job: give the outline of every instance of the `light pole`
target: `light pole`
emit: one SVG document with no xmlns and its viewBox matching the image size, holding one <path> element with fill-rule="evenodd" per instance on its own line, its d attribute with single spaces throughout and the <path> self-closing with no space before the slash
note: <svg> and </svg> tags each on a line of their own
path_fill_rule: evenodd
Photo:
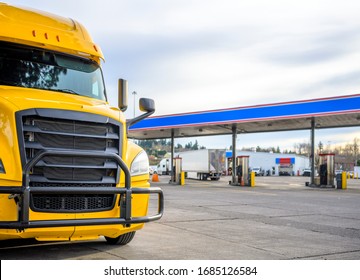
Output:
<svg viewBox="0 0 360 280">
<path fill-rule="evenodd" d="M 135 101 L 136 103 L 135 97 L 137 93 L 138 92 L 134 91 L 132 93 L 134 97 L 134 112 L 133 116 L 135 119 L 135 112 L 136 106 Z"/>
</svg>

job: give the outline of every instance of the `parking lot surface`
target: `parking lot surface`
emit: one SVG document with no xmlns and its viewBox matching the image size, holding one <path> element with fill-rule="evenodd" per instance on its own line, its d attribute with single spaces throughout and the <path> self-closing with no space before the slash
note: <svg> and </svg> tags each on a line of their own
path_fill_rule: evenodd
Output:
<svg viewBox="0 0 360 280">
<path fill-rule="evenodd" d="M 132 242 L 124 246 L 111 246 L 106 244 L 103 238 L 95 241 L 43 243 L 33 241 L 0 241 L 0 258 L 4 260 L 9 259 L 52 259 L 73 260 L 77 259 L 90 260 L 104 259 L 117 260 L 125 259 L 136 260 L 167 260 L 187 260 L 191 259 L 206 260 L 246 259 L 252 260 L 313 259 L 360 259 L 360 180 L 349 179 L 347 190 L 309 188 L 304 186 L 309 177 L 256 177 L 256 188 L 228 186 L 229 177 L 224 177 L 219 181 L 206 181 L 186 180 L 185 186 L 171 185 L 167 176 L 160 176 L 160 182 L 152 183 L 153 186 L 161 186 L 165 195 L 165 213 L 162 219 L 153 223 L 146 224 L 143 230 L 139 231 Z M 151 212 L 155 206 L 155 200 L 151 199 Z"/>
</svg>

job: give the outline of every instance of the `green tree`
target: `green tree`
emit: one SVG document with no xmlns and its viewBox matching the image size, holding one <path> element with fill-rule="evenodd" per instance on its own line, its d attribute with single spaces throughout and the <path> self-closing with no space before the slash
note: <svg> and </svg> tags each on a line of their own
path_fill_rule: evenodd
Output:
<svg viewBox="0 0 360 280">
<path fill-rule="evenodd" d="M 198 141 L 196 140 L 194 144 L 191 148 L 193 150 L 198 150 L 199 148 Z"/>
</svg>

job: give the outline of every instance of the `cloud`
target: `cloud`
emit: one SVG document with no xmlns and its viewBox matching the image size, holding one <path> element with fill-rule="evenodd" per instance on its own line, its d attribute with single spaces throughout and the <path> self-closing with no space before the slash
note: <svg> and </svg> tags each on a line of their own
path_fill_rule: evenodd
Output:
<svg viewBox="0 0 360 280">
<path fill-rule="evenodd" d="M 279 38 L 269 50 L 269 52 L 265 53 L 263 58 L 270 61 L 270 63 L 275 63 L 285 66 L 292 67 L 296 67 L 300 65 L 312 65 L 326 62 L 346 56 L 352 52 L 357 52 L 360 39 L 359 31 L 360 24 L 355 29 L 354 26 L 348 27 L 334 27 L 333 30 L 324 30 L 320 29 L 315 32 L 313 31 L 308 34 L 289 34 L 285 35 L 285 38 Z"/>
<path fill-rule="evenodd" d="M 336 75 L 329 77 L 324 80 L 314 84 L 310 86 L 306 89 L 301 90 L 309 92 L 313 93 L 316 92 L 328 91 L 330 90 L 334 92 L 340 92 L 344 94 L 349 93 L 358 93 L 360 85 L 360 69 L 346 73 L 339 73 Z"/>
</svg>

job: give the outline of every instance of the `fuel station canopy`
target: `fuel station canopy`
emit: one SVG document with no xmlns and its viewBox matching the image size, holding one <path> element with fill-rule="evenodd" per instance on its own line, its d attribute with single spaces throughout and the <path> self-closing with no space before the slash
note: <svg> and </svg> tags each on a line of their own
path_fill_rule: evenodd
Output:
<svg viewBox="0 0 360 280">
<path fill-rule="evenodd" d="M 315 120 L 315 129 L 332 128 L 339 128 L 356 126 L 360 126 L 360 94 L 350 95 L 296 101 L 240 107 L 225 109 L 168 115 L 156 116 L 145 119 L 135 124 L 129 128 L 129 137 L 137 139 L 151 139 L 191 137 L 198 136 L 223 135 L 232 134 L 234 126 L 238 133 L 249 133 L 270 132 L 294 130 L 303 130 L 312 128 L 311 120 Z"/>
</svg>

